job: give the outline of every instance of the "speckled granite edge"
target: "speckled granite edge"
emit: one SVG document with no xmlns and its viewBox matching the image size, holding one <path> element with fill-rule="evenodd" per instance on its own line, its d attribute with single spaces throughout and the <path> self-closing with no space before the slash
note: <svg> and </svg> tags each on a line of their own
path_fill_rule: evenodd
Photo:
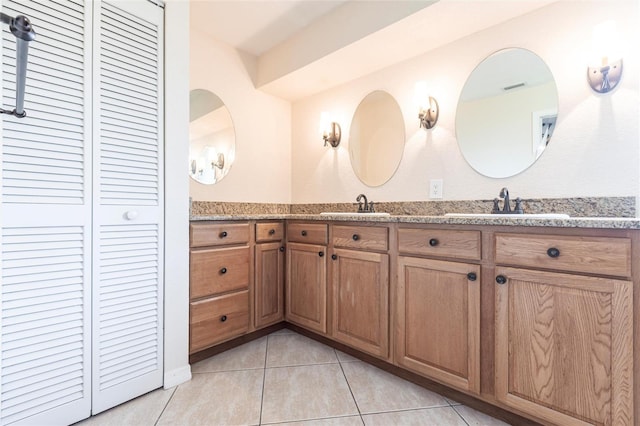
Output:
<svg viewBox="0 0 640 426">
<path fill-rule="evenodd" d="M 636 200 L 634 196 L 628 197 L 590 197 L 559 199 L 523 199 L 523 206 L 526 213 L 566 213 L 573 217 L 601 217 L 636 218 Z M 225 202 L 193 201 L 191 205 L 190 215 L 194 216 L 282 214 L 317 214 L 328 211 L 333 212 L 355 212 L 355 203 L 329 203 L 297 204 L 253 203 Z M 469 213 L 485 213 L 490 212 L 493 206 L 493 200 L 466 200 L 462 201 L 426 201 L 384 202 L 376 203 L 376 211 L 387 212 L 393 215 L 437 216 L 452 212 Z"/>
<path fill-rule="evenodd" d="M 640 229 L 640 219 L 636 219 L 635 197 L 593 197 L 585 198 L 522 200 L 525 213 L 565 213 L 571 215 L 570 219 L 558 219 L 522 217 L 502 217 L 498 215 L 489 218 L 475 217 L 466 218 L 454 217 L 444 217 L 444 213 L 489 213 L 493 205 L 492 200 L 466 201 L 383 202 L 376 204 L 376 211 L 391 213 L 390 217 L 374 217 L 366 215 L 340 216 L 335 215 L 321 216 L 320 212 L 355 212 L 354 204 L 348 203 L 312 204 L 275 204 L 253 203 L 209 202 L 195 201 L 191 203 L 190 219 L 194 221 L 213 220 L 270 220 L 289 219 L 294 220 L 333 221 L 434 224 L 533 226 L 595 228 Z"/>
<path fill-rule="evenodd" d="M 636 200 L 634 196 L 629 197 L 592 197 L 557 199 L 523 199 L 523 207 L 526 213 L 565 213 L 572 217 L 595 217 L 636 218 Z M 425 216 L 440 216 L 446 213 L 490 213 L 493 207 L 493 200 L 465 200 L 463 201 L 424 201 L 402 202 L 381 202 L 375 204 L 375 210 L 379 212 L 386 212 L 392 215 Z M 354 203 L 319 203 L 317 204 L 292 204 L 290 210 L 290 214 L 318 214 L 322 212 L 352 212 L 356 210 Z"/>
<path fill-rule="evenodd" d="M 290 214 L 290 204 L 260 203 L 221 202 L 199 201 L 192 201 L 190 208 L 190 216 L 205 216 L 228 215 L 242 215 L 281 214 Z"/>
</svg>

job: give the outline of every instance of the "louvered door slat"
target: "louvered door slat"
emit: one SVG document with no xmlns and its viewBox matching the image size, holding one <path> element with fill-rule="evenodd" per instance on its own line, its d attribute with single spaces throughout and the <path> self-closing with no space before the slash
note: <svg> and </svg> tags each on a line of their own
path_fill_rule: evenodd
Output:
<svg viewBox="0 0 640 426">
<path fill-rule="evenodd" d="M 29 58 L 25 99 L 26 118 L 2 117 L 1 185 L 2 215 L 0 268 L 2 283 L 0 290 L 0 424 L 70 424 L 90 415 L 91 395 L 90 327 L 91 323 L 91 197 L 91 126 L 87 119 L 90 112 L 88 77 L 91 39 L 86 36 L 91 29 L 86 24 L 84 2 L 57 2 L 49 0 L 2 0 L 3 12 L 12 16 L 23 14 L 29 17 L 37 32 L 37 40 L 29 44 Z M 15 104 L 15 37 L 2 27 L 2 103 L 5 108 Z"/>
<path fill-rule="evenodd" d="M 94 246 L 96 257 L 94 305 L 101 307 L 94 318 L 94 373 L 93 378 L 94 412 L 101 411 L 140 393 L 146 392 L 162 384 L 162 203 L 162 97 L 161 93 L 162 65 L 162 11 L 151 3 L 99 2 L 95 21 L 98 37 L 95 44 L 100 47 L 95 57 L 94 80 L 100 82 L 94 107 L 96 114 L 95 136 L 97 153 L 94 164 L 100 178 L 94 183 L 97 230 Z M 136 213 L 128 220 L 127 212 Z"/>
<path fill-rule="evenodd" d="M 69 204 L 85 204 L 87 195 L 85 175 L 86 161 L 85 86 L 85 39 L 84 8 L 72 4 L 64 6 L 44 0 L 38 2 L 22 0 L 5 1 L 6 11 L 13 14 L 27 14 L 38 31 L 37 42 L 31 43 L 29 50 L 28 84 L 26 89 L 25 102 L 28 117 L 22 120 L 5 120 L 3 124 L 2 203 L 30 204 L 60 203 Z M 15 97 L 15 37 L 7 31 L 3 31 L 3 97 L 5 102 L 13 102 Z M 77 154 L 71 157 L 68 151 L 56 151 L 58 145 L 73 145 Z M 68 113 L 55 115 L 58 105 L 63 105 Z M 57 57 L 62 66 L 52 66 L 52 56 Z M 51 143 L 49 150 L 42 150 L 43 144 Z"/>
<path fill-rule="evenodd" d="M 85 282 L 89 279 L 87 263 L 90 259 L 82 249 L 88 240 L 86 228 L 77 226 L 59 226 L 45 227 L 39 226 L 26 228 L 6 227 L 2 228 L 2 334 L 1 363 L 2 369 L 1 406 L 2 424 L 9 424 L 16 421 L 36 418 L 50 410 L 58 411 L 68 409 L 75 410 L 67 418 L 76 419 L 88 411 L 89 399 L 86 391 L 88 387 L 87 352 L 88 335 L 86 331 L 87 317 L 84 309 L 86 305 Z M 34 258 L 34 252 L 40 255 Z M 82 412 L 77 407 L 84 407 Z"/>
</svg>

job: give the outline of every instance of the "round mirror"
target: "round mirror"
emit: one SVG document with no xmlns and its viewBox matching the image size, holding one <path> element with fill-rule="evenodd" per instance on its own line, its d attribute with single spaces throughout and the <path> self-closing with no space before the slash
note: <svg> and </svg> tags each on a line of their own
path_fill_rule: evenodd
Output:
<svg viewBox="0 0 640 426">
<path fill-rule="evenodd" d="M 220 98 L 208 90 L 200 89 L 195 89 L 190 92 L 190 114 L 189 137 L 190 148 L 189 161 L 189 175 L 198 182 L 204 184 L 213 184 L 221 180 L 229 171 L 233 163 L 235 155 L 235 133 L 232 120 L 228 110 Z"/>
<path fill-rule="evenodd" d="M 558 109 L 558 92 L 552 73 L 542 59 L 530 51 L 518 48 L 511 48 L 496 52 L 488 57 L 477 66 L 466 81 L 458 103 L 456 115 L 456 131 L 459 147 L 465 159 L 473 169 L 485 176 L 496 178 L 506 178 L 520 173 L 532 165 L 544 151 L 549 143 L 556 124 Z"/>
<path fill-rule="evenodd" d="M 404 120 L 399 106 L 391 95 L 383 91 L 374 91 L 366 96 L 361 102 L 355 112 L 350 126 L 349 149 L 351 164 L 355 173 L 364 184 L 373 187 L 379 186 L 387 182 L 393 175 L 397 169 L 401 160 L 404 148 L 405 139 Z"/>
</svg>

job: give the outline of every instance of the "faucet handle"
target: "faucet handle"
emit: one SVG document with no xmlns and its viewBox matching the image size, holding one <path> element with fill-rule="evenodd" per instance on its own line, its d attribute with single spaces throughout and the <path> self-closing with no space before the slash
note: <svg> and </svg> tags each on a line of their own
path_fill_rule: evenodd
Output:
<svg viewBox="0 0 640 426">
<path fill-rule="evenodd" d="M 496 214 L 500 212 L 499 201 L 501 201 L 497 198 L 494 198 L 493 202 L 493 206 L 492 213 L 495 214 Z"/>
<path fill-rule="evenodd" d="M 374 211 L 375 213 L 374 208 L 374 203 L 375 202 L 371 201 L 369 203 L 369 212 L 373 213 Z"/>
<path fill-rule="evenodd" d="M 524 211 L 522 205 L 522 201 L 520 197 L 517 197 L 515 201 L 515 208 L 514 213 L 519 214 L 524 214 Z"/>
</svg>

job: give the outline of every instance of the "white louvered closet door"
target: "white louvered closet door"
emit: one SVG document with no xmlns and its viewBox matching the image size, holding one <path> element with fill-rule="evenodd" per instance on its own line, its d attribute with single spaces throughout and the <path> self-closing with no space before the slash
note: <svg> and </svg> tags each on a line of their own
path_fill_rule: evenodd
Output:
<svg viewBox="0 0 640 426">
<path fill-rule="evenodd" d="M 93 362 L 93 401 L 92 410 L 94 414 L 161 386 L 163 382 L 163 204 L 163 130 L 162 67 L 163 13 L 161 8 L 148 1 L 105 1 L 94 3 L 94 179 Z"/>
<path fill-rule="evenodd" d="M 22 119 L 2 115 L 0 124 L 2 140 L 0 158 L 2 171 L 0 217 L 1 232 L 0 341 L 0 424 L 70 424 L 90 415 L 91 393 L 90 333 L 91 329 L 91 170 L 90 52 L 91 40 L 86 16 L 91 16 L 90 3 L 85 8 L 84 1 L 2 0 L 2 11 L 12 16 L 23 14 L 29 17 L 37 30 L 37 41 L 30 45 L 25 106 L 28 116 Z M 15 37 L 2 25 L 2 80 L 3 108 L 15 106 Z"/>
</svg>

